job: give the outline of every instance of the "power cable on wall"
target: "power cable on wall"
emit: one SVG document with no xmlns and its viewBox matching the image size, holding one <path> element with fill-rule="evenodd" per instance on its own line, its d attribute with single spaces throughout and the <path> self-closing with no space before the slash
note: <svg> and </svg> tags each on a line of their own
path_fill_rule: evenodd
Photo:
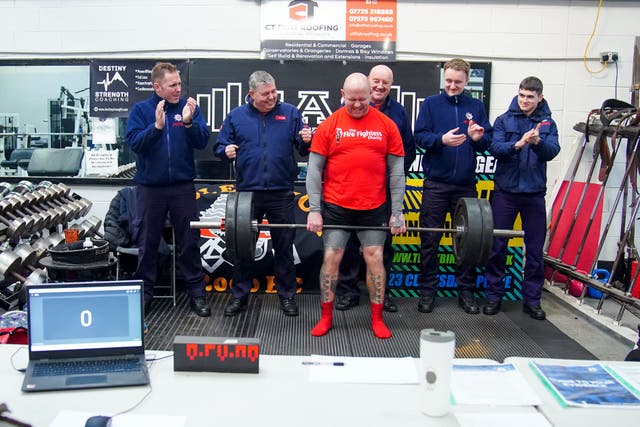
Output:
<svg viewBox="0 0 640 427">
<path fill-rule="evenodd" d="M 600 15 L 601 7 L 604 0 L 599 0 L 599 4 L 598 4 L 596 17 L 591 34 L 587 42 L 583 56 L 583 63 L 586 70 L 589 74 L 597 74 L 603 72 L 607 67 L 607 62 L 605 61 L 603 62 L 602 66 L 598 71 L 594 71 L 590 69 L 587 63 L 587 53 L 591 44 L 593 38 L 595 34 Z M 617 60 L 616 62 L 616 69 L 617 67 Z"/>
<path fill-rule="evenodd" d="M 614 94 L 614 98 L 617 99 L 618 99 L 618 84 L 619 70 L 618 61 L 616 60 L 614 60 L 615 66 L 615 79 Z"/>
</svg>

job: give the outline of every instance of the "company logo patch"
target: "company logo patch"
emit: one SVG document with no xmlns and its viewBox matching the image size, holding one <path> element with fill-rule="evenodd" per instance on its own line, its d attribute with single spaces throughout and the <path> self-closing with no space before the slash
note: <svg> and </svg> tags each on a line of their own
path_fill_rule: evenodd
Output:
<svg viewBox="0 0 640 427">
<path fill-rule="evenodd" d="M 285 121 L 286 119 L 286 117 L 282 115 L 277 115 L 273 118 L 275 118 L 275 120 L 281 121 Z"/>
<path fill-rule="evenodd" d="M 316 1 L 310 0 L 293 0 L 288 4 L 289 10 L 289 18 L 298 21 L 302 21 L 313 18 L 314 14 L 314 9 L 319 6 Z"/>
</svg>

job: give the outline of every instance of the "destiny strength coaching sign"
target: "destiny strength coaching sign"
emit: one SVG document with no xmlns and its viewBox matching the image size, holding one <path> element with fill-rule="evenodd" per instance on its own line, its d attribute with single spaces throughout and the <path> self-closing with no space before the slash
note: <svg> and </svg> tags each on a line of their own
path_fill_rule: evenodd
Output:
<svg viewBox="0 0 640 427">
<path fill-rule="evenodd" d="M 90 66 L 91 116 L 100 118 L 113 117 L 127 117 L 134 104 L 151 96 L 154 91 L 150 73 L 158 60 L 133 60 L 111 59 L 109 60 L 92 60 Z M 188 93 L 188 63 L 184 61 L 166 60 L 177 66 L 182 78 L 182 89 L 184 94 Z"/>
</svg>

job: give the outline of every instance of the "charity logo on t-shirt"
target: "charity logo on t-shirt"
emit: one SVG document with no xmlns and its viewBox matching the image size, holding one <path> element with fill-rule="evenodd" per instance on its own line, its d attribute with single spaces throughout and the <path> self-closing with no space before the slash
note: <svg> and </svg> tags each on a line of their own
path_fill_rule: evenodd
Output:
<svg viewBox="0 0 640 427">
<path fill-rule="evenodd" d="M 336 128 L 336 142 L 340 142 L 340 138 L 354 138 L 370 140 L 374 140 L 381 141 L 383 137 L 383 132 L 375 130 L 364 130 L 349 128 L 351 129 L 344 130 L 340 128 Z"/>
</svg>

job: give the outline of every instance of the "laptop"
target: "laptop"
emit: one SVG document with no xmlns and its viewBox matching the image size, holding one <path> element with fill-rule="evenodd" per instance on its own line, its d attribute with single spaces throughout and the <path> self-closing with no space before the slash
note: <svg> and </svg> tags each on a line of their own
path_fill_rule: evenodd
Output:
<svg viewBox="0 0 640 427">
<path fill-rule="evenodd" d="M 76 282 L 39 284 L 27 286 L 29 341 L 29 361 L 22 387 L 24 392 L 145 385 L 150 382 L 144 354 L 143 291 L 143 282 L 138 280 L 119 281 Z"/>
</svg>

